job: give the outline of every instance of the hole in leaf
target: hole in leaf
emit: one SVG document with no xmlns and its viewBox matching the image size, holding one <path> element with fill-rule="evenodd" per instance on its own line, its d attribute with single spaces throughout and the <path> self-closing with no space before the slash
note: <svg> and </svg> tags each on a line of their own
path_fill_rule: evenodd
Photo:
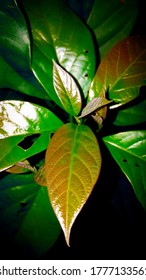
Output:
<svg viewBox="0 0 146 280">
<path fill-rule="evenodd" d="M 21 207 L 23 208 L 27 206 L 27 202 L 25 201 L 21 201 L 20 204 Z"/>
<path fill-rule="evenodd" d="M 138 163 L 135 163 L 135 167 L 140 167 Z"/>
<path fill-rule="evenodd" d="M 123 159 L 122 161 L 126 163 L 128 162 L 127 159 Z"/>
<path fill-rule="evenodd" d="M 88 77 L 88 73 L 86 73 L 86 75 L 85 73 L 83 77 L 86 78 Z"/>
<path fill-rule="evenodd" d="M 35 134 L 27 136 L 18 144 L 18 146 L 25 150 L 29 149 L 33 144 L 40 136 L 39 132 L 38 134 Z"/>
<path fill-rule="evenodd" d="M 21 201 L 20 204 L 20 208 L 17 212 L 18 215 L 25 213 L 26 209 L 27 203 L 26 201 Z"/>
<path fill-rule="evenodd" d="M 89 51 L 88 50 L 84 50 L 84 53 L 88 53 Z"/>
</svg>

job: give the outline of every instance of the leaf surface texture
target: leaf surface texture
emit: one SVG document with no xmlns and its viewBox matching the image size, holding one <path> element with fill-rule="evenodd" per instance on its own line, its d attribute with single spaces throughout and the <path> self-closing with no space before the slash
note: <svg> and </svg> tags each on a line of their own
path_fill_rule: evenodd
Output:
<svg viewBox="0 0 146 280">
<path fill-rule="evenodd" d="M 98 178 L 100 172 L 101 164 L 101 157 L 98 143 L 96 138 L 94 134 L 90 128 L 84 125 L 66 124 L 57 131 L 52 138 L 47 150 L 46 155 L 45 165 L 46 171 L 46 178 L 50 200 L 63 230 L 66 240 L 66 241 L 69 246 L 69 240 L 71 228 L 78 214 L 85 203 L 91 192 Z"/>
</svg>

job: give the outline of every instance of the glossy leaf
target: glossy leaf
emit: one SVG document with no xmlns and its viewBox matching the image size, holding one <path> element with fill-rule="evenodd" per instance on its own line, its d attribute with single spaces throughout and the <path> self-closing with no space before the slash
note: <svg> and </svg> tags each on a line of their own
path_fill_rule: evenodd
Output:
<svg viewBox="0 0 146 280">
<path fill-rule="evenodd" d="M 36 79 L 32 72 L 30 65 L 31 61 L 30 50 L 30 39 L 25 20 L 16 3 L 16 1 L 12 0 L 8 0 L 4 1 L 1 1 L 0 5 L 1 19 L 0 42 L 0 88 L 9 88 L 28 94 L 32 96 L 36 96 L 42 98 L 49 98 L 45 92 Z"/>
<path fill-rule="evenodd" d="M 113 100 L 120 105 L 124 104 L 135 98 L 139 95 L 139 90 L 141 86 L 146 84 L 146 38 L 139 36 L 133 36 L 121 41 L 115 46 L 112 49 L 103 59 L 98 68 L 90 89 L 89 96 L 89 100 L 95 97 L 97 97 L 104 93 L 108 90 L 109 94 L 109 99 Z"/>
<path fill-rule="evenodd" d="M 54 87 L 59 98 L 62 104 L 65 111 L 69 114 L 73 116 L 77 116 L 79 113 L 81 109 L 82 100 L 81 99 L 81 95 L 78 87 L 71 75 L 67 72 L 54 61 L 53 64 L 53 81 Z"/>
<path fill-rule="evenodd" d="M 108 53 L 111 48 L 120 41 L 128 36 L 132 30 L 138 14 L 138 1 L 136 0 L 111 0 L 113 1 L 106 0 L 98 1 L 100 0 L 95 0 L 87 20 L 87 23 L 93 31 L 95 35 L 98 44 L 100 57 L 101 59 L 106 55 L 104 54 Z"/>
<path fill-rule="evenodd" d="M 53 136 L 47 150 L 46 155 L 45 163 L 46 173 L 46 178 L 50 200 L 54 210 L 63 230 L 67 244 L 69 245 L 69 241 L 71 228 L 76 218 L 83 206 L 86 202 L 98 178 L 100 172 L 101 164 L 101 157 L 98 143 L 96 138 L 93 132 L 88 126 L 71 124 L 69 123 L 61 127 Z"/>
<path fill-rule="evenodd" d="M 124 132 L 103 138 L 104 142 L 108 148 L 110 152 L 116 161 L 131 183 L 137 197 L 145 209 L 146 211 L 146 178 L 145 174 L 146 168 L 146 130 L 143 130 L 139 131 L 132 131 Z"/>
<path fill-rule="evenodd" d="M 120 110 L 118 110 L 116 118 L 114 122 L 113 123 L 118 126 L 136 125 L 137 124 L 141 123 L 146 122 L 146 100 L 143 101 L 127 108 L 124 108 Z"/>
<path fill-rule="evenodd" d="M 0 103 L 0 117 L 1 121 L 0 132 L 0 147 L 1 151 L 0 156 L 0 170 L 3 170 L 11 166 L 17 162 L 25 159 L 44 150 L 47 146 L 50 139 L 50 133 L 56 131 L 63 123 L 49 110 L 38 105 L 32 104 L 28 102 L 20 101 L 4 101 Z M 22 142 L 26 138 L 29 143 L 29 147 L 23 148 Z M 31 138 L 30 141 L 27 137 L 31 135 L 34 135 L 34 139 Z"/>
<path fill-rule="evenodd" d="M 92 36 L 87 28 L 80 19 L 80 18 L 67 8 L 63 0 L 45 1 L 40 2 L 36 0 L 31 1 L 27 0 L 23 0 L 25 10 L 26 10 L 30 23 L 33 37 L 32 66 L 36 76 L 40 82 L 54 101 L 61 106 L 61 104 L 54 90 L 52 76 L 52 59 L 59 62 L 60 65 L 72 75 L 79 84 L 85 96 L 86 97 L 95 72 L 95 54 Z"/>
<path fill-rule="evenodd" d="M 3 233 L 4 237 L 3 246 L 5 242 L 11 241 L 12 249 L 10 246 L 10 250 L 15 250 L 15 254 L 19 254 L 22 256 L 29 258 L 34 257 L 38 257 L 45 253 L 54 243 L 58 237 L 60 231 L 60 227 L 55 215 L 53 211 L 50 203 L 48 197 L 47 189 L 39 186 L 34 182 L 33 178 L 33 174 L 27 175 L 28 174 L 21 175 L 17 175 L 11 174 L 1 179 L 0 192 L 0 222 L 1 234 Z"/>
<path fill-rule="evenodd" d="M 96 97 L 98 98 L 93 98 L 84 108 L 82 111 L 80 116 L 78 117 L 80 118 L 84 117 L 92 113 L 102 107 L 112 102 L 112 101 L 105 99 L 107 98 L 101 97 Z"/>
</svg>

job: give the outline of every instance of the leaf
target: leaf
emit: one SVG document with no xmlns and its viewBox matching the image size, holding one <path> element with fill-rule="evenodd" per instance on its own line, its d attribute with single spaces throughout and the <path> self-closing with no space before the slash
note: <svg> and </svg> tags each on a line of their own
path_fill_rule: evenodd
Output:
<svg viewBox="0 0 146 280">
<path fill-rule="evenodd" d="M 49 95 L 57 104 L 61 106 L 61 104 L 57 96 L 53 86 L 52 71 L 53 66 L 52 63 L 52 58 L 56 61 L 68 72 L 75 78 L 82 90 L 85 97 L 87 96 L 89 88 L 95 72 L 95 51 L 92 36 L 89 30 L 83 23 L 78 16 L 67 8 L 63 0 L 59 0 L 49 1 L 45 0 L 41 2 L 35 0 L 31 1 L 27 0 L 23 0 L 24 6 L 29 19 L 33 38 L 32 63 L 32 67 L 36 76 Z"/>
<path fill-rule="evenodd" d="M 99 146 L 96 138 L 94 134 L 91 129 L 87 126 L 83 125 L 79 125 L 69 123 L 61 127 L 53 136 L 47 150 L 45 160 L 46 178 L 50 200 L 50 201 L 58 219 L 63 230 L 67 244 L 69 245 L 70 232 L 73 224 L 77 216 L 87 200 L 98 178 L 100 172 L 101 164 L 101 158 Z"/>
<path fill-rule="evenodd" d="M 109 94 L 109 98 L 117 103 L 119 103 L 118 106 L 126 103 L 137 97 L 139 94 L 139 90 L 142 85 L 146 85 L 146 41 L 145 37 L 139 36 L 132 36 L 120 42 L 105 56 L 100 64 L 93 81 L 91 87 L 89 94 L 89 100 L 90 100 L 103 94 L 103 96 L 108 89 Z"/>
<path fill-rule="evenodd" d="M 146 130 L 141 130 L 139 131 L 132 131 L 124 132 L 109 136 L 103 138 L 103 140 L 112 155 L 132 185 L 136 195 L 139 200 L 146 211 L 146 178 L 145 174 L 146 166 Z"/>
<path fill-rule="evenodd" d="M 49 250 L 57 239 L 60 232 L 60 227 L 52 208 L 48 198 L 47 189 L 40 187 L 34 182 L 33 178 L 33 174 L 29 174 L 19 175 L 11 174 L 1 179 L 0 192 L 0 224 L 1 232 L 4 235 L 3 244 L 10 241 L 10 246 L 13 246 L 14 248 L 10 247 L 10 251 L 15 249 L 15 254 L 17 253 L 23 257 L 31 258 L 31 257 L 35 258 L 40 256 Z"/>
<path fill-rule="evenodd" d="M 74 80 L 69 73 L 68 73 L 54 61 L 53 62 L 53 81 L 54 87 L 59 98 L 63 106 L 63 107 L 67 113 L 73 116 L 77 116 L 79 113 L 81 109 L 81 106 L 82 102 L 80 93 L 79 89 Z"/>
<path fill-rule="evenodd" d="M 105 99 L 107 98 L 101 97 L 96 97 L 98 98 L 93 98 L 84 108 L 82 111 L 80 116 L 78 117 L 80 118 L 84 117 L 92 113 L 102 107 L 112 102 L 112 101 Z"/>
<path fill-rule="evenodd" d="M 87 23 L 93 31 L 99 48 L 100 60 L 104 57 L 106 53 L 108 53 L 110 49 L 114 46 L 120 41 L 128 37 L 131 32 L 137 17 L 138 13 L 138 0 L 111 0 L 113 1 L 106 0 L 98 1 L 100 0 L 95 0 L 87 20 Z"/>
<path fill-rule="evenodd" d="M 114 122 L 113 121 L 114 125 L 120 126 L 135 125 L 141 123 L 146 122 L 146 113 L 145 115 L 146 109 L 146 100 L 143 101 L 127 108 L 124 108 L 120 110 L 118 110 L 116 118 Z"/>
<path fill-rule="evenodd" d="M 5 1 L 1 1 L 0 5 L 1 19 L 0 42 L 0 88 L 10 88 L 21 92 L 29 95 L 47 99 L 48 97 L 47 95 L 34 76 L 31 69 L 30 42 L 29 34 L 27 28 L 26 23 L 23 16 L 18 7 L 15 1 L 11 0 L 7 0 Z"/>
<path fill-rule="evenodd" d="M 28 102 L 20 101 L 2 101 L 0 104 L 0 147 L 1 151 L 0 158 L 0 169 L 1 171 L 13 165 L 19 161 L 21 161 L 46 149 L 50 140 L 50 133 L 56 131 L 63 123 L 49 110 L 38 105 L 32 104 Z M 26 138 L 28 147 L 23 147 L 23 143 Z"/>
</svg>

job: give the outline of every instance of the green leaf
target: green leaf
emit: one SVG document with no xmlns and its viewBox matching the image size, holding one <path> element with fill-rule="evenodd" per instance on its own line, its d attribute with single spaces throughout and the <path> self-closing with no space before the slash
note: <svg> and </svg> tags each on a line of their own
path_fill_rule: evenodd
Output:
<svg viewBox="0 0 146 280">
<path fill-rule="evenodd" d="M 99 146 L 96 138 L 93 132 L 88 126 L 72 124 L 68 123 L 61 127 L 53 136 L 47 150 L 46 155 L 45 163 L 46 173 L 46 178 L 50 200 L 57 217 L 63 230 L 67 244 L 69 245 L 70 232 L 73 224 L 77 216 L 87 200 L 98 178 L 100 172 L 101 164 L 101 158 Z"/>
<path fill-rule="evenodd" d="M 54 61 L 53 62 L 53 79 L 54 87 L 59 98 L 63 106 L 63 107 L 67 113 L 73 116 L 77 116 L 79 113 L 81 109 L 81 106 L 82 102 L 80 92 L 78 87 L 71 75 L 68 73 Z"/>
<path fill-rule="evenodd" d="M 60 65 L 75 78 L 78 82 L 85 96 L 86 97 L 95 72 L 95 54 L 92 36 L 87 28 L 80 19 L 80 18 L 67 8 L 63 0 L 45 1 L 40 2 L 36 0 L 31 1 L 27 0 L 23 0 L 24 6 L 29 19 L 33 38 L 32 63 L 32 67 L 36 76 L 49 95 L 57 104 L 61 106 L 61 104 L 57 96 L 53 86 L 52 71 L 53 66 L 52 63 L 52 59 L 59 62 Z"/>
<path fill-rule="evenodd" d="M 111 0 L 113 1 L 106 0 L 98 1 L 100 0 L 95 0 L 87 20 L 87 23 L 93 31 L 95 35 L 98 44 L 100 56 L 100 58 L 103 58 L 108 51 L 116 44 L 120 41 L 128 36 L 132 30 L 138 14 L 138 1 L 136 0 Z"/>
<path fill-rule="evenodd" d="M 0 223 L 1 233 L 3 233 L 4 237 L 3 243 L 9 241 L 14 247 L 15 253 L 22 254 L 23 256 L 28 258 L 33 257 L 38 257 L 45 253 L 54 243 L 58 237 L 60 231 L 60 227 L 52 208 L 48 198 L 47 189 L 39 186 L 34 182 L 33 178 L 33 174 L 27 175 L 17 175 L 11 174 L 1 179 L 0 192 Z"/>
<path fill-rule="evenodd" d="M 131 183 L 135 192 L 136 195 L 139 200 L 146 211 L 146 178 L 145 174 L 146 168 L 146 130 L 141 130 L 139 131 L 132 131 L 124 132 L 109 136 L 103 138 L 103 140 L 112 155 L 128 179 Z"/>
<path fill-rule="evenodd" d="M 63 123 L 49 110 L 38 105 L 32 104 L 28 102 L 20 101 L 4 101 L 0 103 L 0 147 L 1 151 L 0 158 L 0 170 L 4 170 L 14 164 L 40 152 L 47 148 L 48 144 L 50 140 L 50 133 L 56 131 Z M 22 142 L 26 138 L 29 143 L 29 148 L 23 148 Z M 31 139 L 32 143 L 30 141 L 27 137 L 34 134 L 34 140 Z"/>
<path fill-rule="evenodd" d="M 21 71 L 26 68 L 30 65 L 30 40 L 26 24 L 24 19 L 16 3 L 16 1 L 12 0 L 8 0 L 4 1 L 1 1 L 0 5 L 1 17 L 1 21 L 2 27 L 1 25 L 0 40 L 0 49 L 2 54 L 10 63 L 16 69 L 20 67 Z M 16 60 L 16 56 L 17 54 L 17 58 Z"/>
<path fill-rule="evenodd" d="M 145 100 L 141 102 L 124 109 L 120 108 L 122 109 L 118 110 L 116 118 L 114 122 L 113 121 L 114 125 L 120 126 L 135 125 L 141 123 L 146 122 L 146 100 Z"/>
<path fill-rule="evenodd" d="M 36 79 L 33 74 L 30 65 L 31 61 L 30 50 L 30 39 L 25 20 L 17 5 L 15 1 L 11 0 L 7 0 L 5 1 L 1 1 L 0 6 L 1 23 L 0 38 L 0 88 L 9 88 L 34 96 L 42 98 L 49 98 L 45 92 Z"/>
<path fill-rule="evenodd" d="M 105 99 L 107 98 L 101 97 L 96 97 L 98 98 L 93 98 L 84 108 L 82 111 L 80 116 L 78 117 L 80 118 L 84 117 L 92 113 L 102 107 L 112 102 L 112 101 Z"/>
<path fill-rule="evenodd" d="M 109 98 L 119 104 L 115 106 L 118 106 L 124 104 L 130 101 L 135 98 L 139 95 L 139 90 L 142 85 L 146 85 L 146 41 L 145 37 L 139 36 L 133 36 L 123 40 L 116 45 L 111 50 L 103 59 L 98 68 L 90 89 L 89 96 L 89 100 L 104 94 L 108 90 L 109 94 Z"/>
</svg>

